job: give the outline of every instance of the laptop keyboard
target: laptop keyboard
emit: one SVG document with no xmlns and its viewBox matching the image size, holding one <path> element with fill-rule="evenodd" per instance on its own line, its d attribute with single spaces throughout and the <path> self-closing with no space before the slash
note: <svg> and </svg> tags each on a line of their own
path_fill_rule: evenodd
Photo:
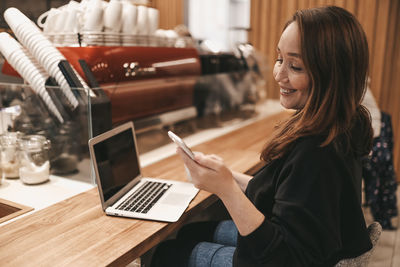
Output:
<svg viewBox="0 0 400 267">
<path fill-rule="evenodd" d="M 136 190 L 124 201 L 117 206 L 116 209 L 120 210 L 137 212 L 141 213 L 146 214 L 163 195 L 171 186 L 171 184 L 163 183 L 162 182 L 146 181 L 143 185 Z"/>
</svg>

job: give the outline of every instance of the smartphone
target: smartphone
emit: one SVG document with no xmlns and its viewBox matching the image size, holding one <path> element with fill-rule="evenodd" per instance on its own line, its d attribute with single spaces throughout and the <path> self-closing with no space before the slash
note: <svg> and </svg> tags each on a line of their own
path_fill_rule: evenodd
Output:
<svg viewBox="0 0 400 267">
<path fill-rule="evenodd" d="M 175 134 L 171 131 L 168 131 L 168 135 L 174 142 L 177 145 L 184 150 L 186 154 L 193 160 L 194 160 L 194 154 L 191 150 L 180 137 Z"/>
</svg>

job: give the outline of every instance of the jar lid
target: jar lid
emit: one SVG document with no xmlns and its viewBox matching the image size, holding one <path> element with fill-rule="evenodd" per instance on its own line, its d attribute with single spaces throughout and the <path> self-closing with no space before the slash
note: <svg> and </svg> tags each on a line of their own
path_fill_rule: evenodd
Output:
<svg viewBox="0 0 400 267">
<path fill-rule="evenodd" d="M 36 150 L 49 149 L 50 147 L 50 141 L 45 138 L 47 137 L 40 135 L 26 135 L 28 136 L 24 136 L 20 139 L 19 146 L 20 144 L 20 149 L 31 150 Z"/>
</svg>

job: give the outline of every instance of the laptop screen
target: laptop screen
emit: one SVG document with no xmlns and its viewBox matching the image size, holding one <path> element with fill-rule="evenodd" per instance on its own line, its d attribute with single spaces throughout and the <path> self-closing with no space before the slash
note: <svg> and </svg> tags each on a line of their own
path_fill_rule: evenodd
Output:
<svg viewBox="0 0 400 267">
<path fill-rule="evenodd" d="M 96 144 L 93 147 L 97 165 L 99 177 L 101 181 L 101 186 L 103 193 L 104 201 L 106 201 L 120 190 L 140 174 L 139 159 L 138 161 L 134 139 L 132 129 L 129 128 Z"/>
</svg>

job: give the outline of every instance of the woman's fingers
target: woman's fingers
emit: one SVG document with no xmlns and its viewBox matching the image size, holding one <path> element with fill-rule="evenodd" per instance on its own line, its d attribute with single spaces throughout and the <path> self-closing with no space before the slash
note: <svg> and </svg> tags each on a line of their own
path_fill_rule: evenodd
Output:
<svg viewBox="0 0 400 267">
<path fill-rule="evenodd" d="M 200 155 L 196 155 L 195 158 L 196 162 L 203 166 L 213 170 L 219 170 L 222 165 L 223 167 L 223 162 L 221 158 L 217 157 L 213 157 L 216 155 L 206 155 L 208 156 Z"/>
<path fill-rule="evenodd" d="M 210 158 L 217 160 L 222 162 L 224 160 L 222 158 L 214 154 L 209 155 Z"/>
<path fill-rule="evenodd" d="M 185 164 L 186 165 L 188 166 L 194 163 L 194 162 L 181 148 L 177 147 L 176 151 L 178 155 L 180 155 Z"/>
<path fill-rule="evenodd" d="M 190 171 L 197 170 L 195 171 L 200 171 L 199 167 L 201 167 L 205 168 L 209 170 L 217 170 L 222 163 L 221 161 L 214 159 L 204 155 L 200 152 L 195 152 L 195 160 L 192 160 L 181 148 L 177 148 L 177 154 L 179 154 L 184 162 L 184 163 Z"/>
<path fill-rule="evenodd" d="M 197 151 L 193 151 L 194 155 L 205 155 L 201 152 Z"/>
</svg>

